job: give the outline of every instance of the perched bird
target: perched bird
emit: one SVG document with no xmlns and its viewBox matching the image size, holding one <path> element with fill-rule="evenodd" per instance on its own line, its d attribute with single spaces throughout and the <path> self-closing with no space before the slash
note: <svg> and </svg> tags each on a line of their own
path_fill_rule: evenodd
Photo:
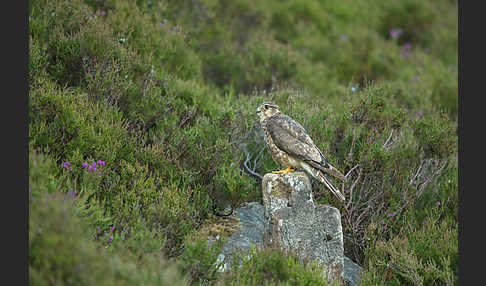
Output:
<svg viewBox="0 0 486 286">
<path fill-rule="evenodd" d="M 274 160 L 285 167 L 286 169 L 273 172 L 284 174 L 294 171 L 297 169 L 302 169 L 323 184 L 341 201 L 345 201 L 344 195 L 336 188 L 328 177 L 324 173 L 334 176 L 344 181 L 346 178 L 340 171 L 328 163 L 326 159 L 302 126 L 290 117 L 282 113 L 276 104 L 269 102 L 264 102 L 255 110 L 259 117 L 261 125 L 263 129 L 267 146 Z"/>
</svg>

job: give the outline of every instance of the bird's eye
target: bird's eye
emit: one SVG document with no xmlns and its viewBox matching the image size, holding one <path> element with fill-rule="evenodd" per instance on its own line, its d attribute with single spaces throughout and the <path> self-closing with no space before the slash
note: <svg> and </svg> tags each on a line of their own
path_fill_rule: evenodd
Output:
<svg viewBox="0 0 486 286">
<path fill-rule="evenodd" d="M 269 109 L 267 108 L 270 106 L 266 105 L 264 107 L 265 109 Z"/>
</svg>

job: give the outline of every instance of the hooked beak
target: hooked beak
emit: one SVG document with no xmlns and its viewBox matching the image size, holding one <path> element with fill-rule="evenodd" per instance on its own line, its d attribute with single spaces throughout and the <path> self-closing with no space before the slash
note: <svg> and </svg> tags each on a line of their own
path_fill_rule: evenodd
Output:
<svg viewBox="0 0 486 286">
<path fill-rule="evenodd" d="M 258 109 L 256 109 L 256 113 L 259 114 L 261 111 Z"/>
</svg>

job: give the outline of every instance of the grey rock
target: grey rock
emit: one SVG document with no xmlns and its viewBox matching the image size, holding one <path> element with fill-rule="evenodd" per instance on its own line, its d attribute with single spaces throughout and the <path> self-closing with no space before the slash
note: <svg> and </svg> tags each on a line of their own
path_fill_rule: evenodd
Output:
<svg viewBox="0 0 486 286">
<path fill-rule="evenodd" d="M 217 211 L 214 213 L 218 216 L 228 216 L 232 214 L 233 213 L 233 209 L 231 205 L 232 204 L 228 204 L 222 211 Z"/>
<path fill-rule="evenodd" d="M 235 216 L 240 220 L 236 231 L 234 231 L 222 249 L 223 253 L 218 257 L 218 261 L 223 263 L 222 267 L 220 267 L 220 271 L 224 272 L 230 268 L 233 260 L 233 255 L 249 250 L 252 245 L 257 248 L 261 248 L 263 244 L 263 230 L 264 226 L 263 215 L 264 206 L 257 202 L 252 202 L 235 209 Z"/>
<path fill-rule="evenodd" d="M 348 257 L 344 256 L 344 278 L 348 283 L 349 286 L 357 286 L 359 283 L 361 274 L 363 270 L 362 267 L 355 263 L 350 259 Z"/>
<path fill-rule="evenodd" d="M 344 267 L 344 250 L 340 211 L 332 206 L 322 205 L 316 205 L 313 200 L 311 184 L 307 175 L 303 172 L 293 172 L 285 175 L 273 174 L 266 174 L 262 181 L 264 212 L 265 232 L 263 236 L 263 245 L 271 247 L 279 247 L 284 250 L 296 252 L 303 259 L 314 261 L 325 268 L 329 281 L 342 280 Z"/>
<path fill-rule="evenodd" d="M 257 248 L 278 245 L 284 249 L 296 251 L 304 258 L 316 260 L 331 270 L 331 278 L 341 277 L 351 286 L 358 285 L 362 268 L 350 259 L 343 255 L 343 238 L 339 211 L 335 207 L 318 205 L 314 204 L 309 180 L 306 174 L 301 172 L 294 172 L 283 176 L 272 174 L 265 175 L 262 182 L 263 188 L 263 199 L 265 206 L 257 202 L 252 202 L 235 209 L 234 214 L 230 216 L 236 221 L 233 231 L 223 248 L 223 252 L 217 258 L 222 264 L 218 271 L 224 272 L 230 269 L 234 256 L 244 254 L 252 245 Z"/>
</svg>

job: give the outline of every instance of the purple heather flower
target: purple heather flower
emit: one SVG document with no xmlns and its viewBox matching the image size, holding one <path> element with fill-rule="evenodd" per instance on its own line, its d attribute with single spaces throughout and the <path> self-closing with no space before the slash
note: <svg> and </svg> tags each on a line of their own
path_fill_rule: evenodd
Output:
<svg viewBox="0 0 486 286">
<path fill-rule="evenodd" d="M 69 170 L 72 171 L 72 166 L 69 166 Z"/>
<path fill-rule="evenodd" d="M 110 239 L 106 242 L 111 243 L 113 239 L 113 238 L 112 234 L 109 238 Z"/>
<path fill-rule="evenodd" d="M 383 221 L 380 223 L 383 225 L 385 225 L 385 222 Z"/>
<path fill-rule="evenodd" d="M 97 164 L 100 165 L 105 166 L 105 161 L 99 160 L 98 159 Z"/>
<path fill-rule="evenodd" d="M 434 193 L 437 193 L 437 189 L 435 187 L 433 190 Z"/>
<path fill-rule="evenodd" d="M 403 30 L 400 28 L 396 28 L 398 29 L 391 29 L 390 31 L 390 35 L 392 38 L 396 38 L 403 34 Z"/>
<path fill-rule="evenodd" d="M 106 12 L 104 11 L 102 11 L 101 14 L 102 16 L 106 16 Z"/>
<path fill-rule="evenodd" d="M 92 167 L 93 168 L 90 164 L 88 167 L 89 172 L 90 171 L 92 171 Z"/>
<path fill-rule="evenodd" d="M 341 38 L 342 40 L 347 41 L 349 39 L 348 35 L 344 34 L 341 36 Z"/>
<path fill-rule="evenodd" d="M 114 232 L 115 228 L 115 226 L 112 226 L 111 228 L 111 232 Z"/>
<path fill-rule="evenodd" d="M 396 215 L 396 213 L 394 212 L 392 213 L 391 213 L 386 216 L 391 217 L 397 216 Z"/>
<path fill-rule="evenodd" d="M 409 57 L 410 56 L 411 44 L 409 43 L 407 43 L 403 45 L 403 50 L 402 57 L 405 58 Z"/>
<path fill-rule="evenodd" d="M 160 27 L 163 27 L 165 25 L 161 23 L 158 23 L 159 28 Z"/>
<path fill-rule="evenodd" d="M 97 230 L 99 231 L 100 230 L 100 226 L 97 226 Z"/>
<path fill-rule="evenodd" d="M 442 204 L 440 203 L 442 202 L 438 201 L 435 203 L 439 206 Z"/>
<path fill-rule="evenodd" d="M 421 110 L 420 110 L 417 112 L 418 116 L 422 116 L 423 115 L 423 111 Z"/>
<path fill-rule="evenodd" d="M 88 162 L 87 164 L 86 162 L 81 165 L 84 167 L 88 167 Z"/>
<path fill-rule="evenodd" d="M 417 76 L 415 76 L 409 81 L 414 82 L 418 82 L 419 81 L 419 77 Z"/>
<path fill-rule="evenodd" d="M 31 193 L 31 190 L 29 186 L 29 191 L 28 189 L 29 193 Z"/>
</svg>

